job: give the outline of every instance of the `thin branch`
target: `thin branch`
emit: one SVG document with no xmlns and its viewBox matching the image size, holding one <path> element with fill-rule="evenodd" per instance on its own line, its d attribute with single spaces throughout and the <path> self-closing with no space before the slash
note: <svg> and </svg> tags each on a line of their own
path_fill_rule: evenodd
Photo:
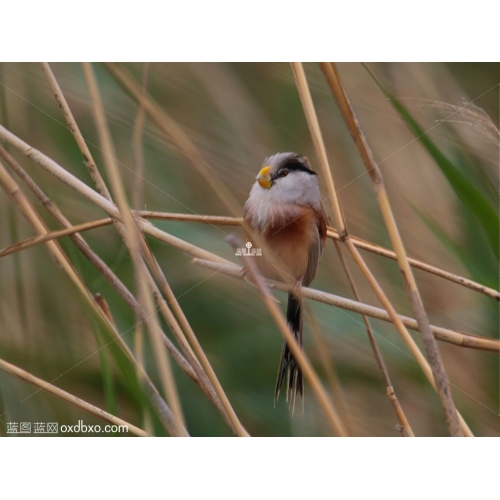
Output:
<svg viewBox="0 0 500 500">
<path fill-rule="evenodd" d="M 168 136 L 179 150 L 193 166 L 203 177 L 207 183 L 220 198 L 228 209 L 230 213 L 235 214 L 240 213 L 240 205 L 231 192 L 218 178 L 210 164 L 206 161 L 198 149 L 189 136 L 176 121 L 169 116 L 164 110 L 148 96 L 141 92 L 140 86 L 127 74 L 124 69 L 113 63 L 105 63 L 106 67 L 119 84 L 139 103 L 144 107 L 144 109 L 161 130 Z"/>
<path fill-rule="evenodd" d="M 49 198 L 26 172 L 18 162 L 6 152 L 4 148 L 0 145 L 0 157 L 5 160 L 7 165 L 18 175 L 53 217 L 63 226 L 68 228 L 62 231 L 67 231 L 73 241 L 77 247 L 88 259 L 100 273 L 124 300 L 127 304 L 138 316 L 142 322 L 147 315 L 135 298 L 127 288 L 99 256 L 94 252 L 83 238 L 78 234 L 71 234 L 76 226 L 72 226 L 53 201 Z M 164 335 L 164 340 L 172 356 L 189 377 L 197 383 L 199 383 L 195 374 L 191 367 L 168 338 Z M 30 240 L 41 240 L 45 242 L 54 239 L 48 236 L 54 233 L 48 233 L 30 238 Z M 110 218 L 105 220 L 111 223 L 112 219 Z"/>
<path fill-rule="evenodd" d="M 65 229 L 53 231 L 43 235 L 40 235 L 25 239 L 10 246 L 0 251 L 0 257 L 4 257 L 11 254 L 46 242 L 51 240 L 58 239 L 65 236 L 71 235 L 110 224 L 112 221 L 111 217 L 81 224 L 79 225 L 69 227 Z"/>
<path fill-rule="evenodd" d="M 41 65 L 55 93 L 56 99 L 60 105 L 70 128 L 73 132 L 93 179 L 102 195 L 111 201 L 110 194 L 99 172 L 85 141 L 79 132 L 77 124 L 58 84 L 48 65 Z M 227 420 L 228 418 L 220 407 L 220 403 L 206 384 L 206 379 L 200 371 L 193 368 L 179 353 L 168 338 L 161 332 L 162 338 L 168 350 L 184 370 L 205 392 Z M 97 116 L 101 138 L 105 144 L 107 156 L 105 160 L 111 161 L 115 156 L 110 138 L 106 131 L 106 124 L 95 81 L 89 64 L 84 66 L 89 84 L 93 92 L 94 102 L 97 101 Z M 151 314 L 147 314 L 132 296 L 136 320 L 136 325 L 134 334 L 136 350 L 139 362 L 142 366 L 142 337 L 138 338 L 142 331 L 142 322 L 151 322 Z M 125 228 L 115 219 L 109 219 L 104 222 L 113 222 L 126 242 Z M 138 123 L 138 127 L 134 136 L 138 143 L 142 124 Z M 122 284 L 116 279 L 120 285 Z"/>
<path fill-rule="evenodd" d="M 136 225 L 135 220 L 129 208 L 116 159 L 116 154 L 108 127 L 99 91 L 91 63 L 83 63 L 84 72 L 92 99 L 94 115 L 102 149 L 104 153 L 104 161 L 118 205 L 121 216 L 122 228 L 118 223 L 117 228 L 129 250 L 134 264 L 138 289 L 139 301 L 143 306 L 147 314 L 145 321 L 151 336 L 155 356 L 165 393 L 170 404 L 174 415 L 177 434 L 187 436 L 182 409 L 166 347 L 162 340 L 162 333 L 155 313 L 154 302 L 149 290 L 147 279 L 148 272 L 141 255 L 140 242 L 143 237 Z"/>
<path fill-rule="evenodd" d="M 387 322 L 393 322 L 393 320 L 384 309 L 379 308 L 312 288 L 302 287 L 300 291 L 303 297 L 312 300 L 341 308 L 350 311 L 372 317 Z M 492 338 L 480 337 L 462 333 L 436 326 L 431 326 L 433 333 L 437 339 L 454 345 L 496 352 L 500 352 L 500 341 Z M 191 262 L 206 268 L 234 278 L 243 279 L 241 267 L 233 264 L 228 265 L 208 260 L 194 258 Z M 275 289 L 286 292 L 295 291 L 294 285 L 272 280 L 266 280 L 270 286 Z M 415 319 L 407 317 L 402 315 L 398 315 L 398 321 L 402 322 L 407 328 L 418 331 L 418 325 Z"/>
<path fill-rule="evenodd" d="M 115 205 L 59 165 L 53 160 L 38 150 L 33 148 L 21 139 L 13 134 L 0 124 L 0 139 L 5 141 L 13 146 L 38 165 L 78 192 L 107 213 L 113 218 L 121 220 L 121 216 L 119 211 Z M 224 263 L 230 262 L 210 252 L 206 251 L 195 245 L 190 244 L 157 228 L 147 221 L 140 218 L 136 220 L 141 230 L 141 231 L 163 242 L 176 247 L 196 257 L 212 260 Z"/>
<path fill-rule="evenodd" d="M 40 63 L 43 72 L 54 94 L 55 98 L 61 109 L 68 124 L 70 130 L 73 135 L 84 158 L 84 162 L 99 193 L 111 200 L 111 197 L 106 185 L 94 161 L 89 149 L 86 141 L 82 135 L 59 85 L 48 63 Z"/>
<path fill-rule="evenodd" d="M 346 400 L 345 393 L 340 383 L 338 375 L 333 362 L 329 354 L 329 350 L 328 345 L 325 340 L 324 335 L 320 327 L 319 322 L 312 308 L 306 303 L 305 311 L 308 324 L 316 350 L 317 356 L 319 357 L 329 385 L 333 403 L 338 410 L 339 416 L 348 433 L 351 434 L 351 428 L 352 414 L 348 407 Z"/>
<path fill-rule="evenodd" d="M 329 199 L 341 239 L 347 247 L 355 261 L 372 287 L 378 299 L 386 310 L 398 331 L 419 363 L 434 389 L 439 393 L 431 370 L 416 344 L 399 318 L 394 308 L 354 245 L 351 240 L 347 230 L 341 206 L 334 185 L 332 174 L 329 166 L 323 139 L 317 120 L 316 113 L 312 100 L 303 67 L 301 63 L 292 63 L 295 80 L 314 143 L 317 147 L 318 156 L 322 159 L 320 163 L 325 179 L 328 179 L 327 185 L 332 185 L 329 189 Z M 462 419 L 463 432 L 472 434 L 468 427 Z"/>
<path fill-rule="evenodd" d="M 103 419 L 117 426 L 126 426 L 127 430 L 140 437 L 146 437 L 151 436 L 147 432 L 128 422 L 107 412 L 106 411 L 87 402 L 78 397 L 59 388 L 0 358 L 0 369 L 10 374 L 28 382 L 39 388 L 60 398 L 87 412 Z"/>
<path fill-rule="evenodd" d="M 132 141 L 132 153 L 134 166 L 136 177 L 134 180 L 132 190 L 132 206 L 137 210 L 141 209 L 143 203 L 144 193 L 144 159 L 142 139 L 146 113 L 145 112 L 143 104 L 139 101 L 138 109 L 134 125 Z M 144 61 L 142 69 L 142 74 L 141 95 L 146 95 L 147 84 L 148 80 L 149 63 Z"/>
<path fill-rule="evenodd" d="M 475 291 L 491 297 L 500 302 L 500 293 L 496 290 L 466 278 L 454 274 L 412 258 L 408 258 L 409 262 L 412 267 L 419 269 Z M 351 242 L 357 247 L 383 257 L 389 258 L 393 260 L 397 259 L 395 252 L 373 243 L 367 241 L 355 236 L 350 235 Z M 339 240 L 341 239 L 337 231 L 332 228 L 328 228 L 327 232 L 327 236 L 333 239 Z"/>
<path fill-rule="evenodd" d="M 138 366 L 134 356 L 121 336 L 97 304 L 57 242 L 47 241 L 46 246 L 56 263 L 64 271 L 80 293 L 85 303 L 94 314 L 99 323 L 111 334 L 113 341 L 117 343 L 133 365 Z M 48 232 L 45 224 L 17 184 L 8 173 L 0 161 L 0 184 L 7 194 L 23 215 L 39 234 L 44 234 Z M 176 430 L 172 413 L 166 403 L 162 400 L 145 371 L 140 367 L 145 383 L 146 392 L 165 427 L 171 435 L 175 435 Z"/>
<path fill-rule="evenodd" d="M 120 215 L 116 207 L 85 184 L 61 167 L 54 161 L 39 151 L 34 149 L 0 125 L 0 138 L 7 141 L 26 155 L 30 159 L 88 199 L 115 218 L 119 219 Z M 139 225 L 144 232 L 197 258 L 219 263 L 225 265 L 233 265 L 230 261 L 166 233 L 153 226 L 148 222 L 139 220 Z M 461 346 L 497 351 L 499 342 L 495 339 L 471 336 L 443 328 L 433 327 L 435 333 L 439 339 Z M 387 316 L 381 315 L 376 315 L 377 308 L 372 308 L 372 312 L 365 313 L 371 316 L 388 321 Z M 408 322 L 404 323 L 410 328 L 417 329 L 411 319 L 403 317 Z M 221 269 L 221 265 L 216 269 Z M 365 306 L 370 308 L 373 306 Z"/>
<path fill-rule="evenodd" d="M 435 384 L 445 415 L 448 428 L 452 436 L 462 436 L 456 408 L 454 403 L 445 368 L 440 355 L 437 343 L 431 331 L 429 321 L 414 278 L 389 200 L 383 177 L 343 88 L 337 69 L 333 64 L 321 63 L 321 67 L 334 97 L 358 150 L 372 182 L 389 236 L 397 257 L 397 261 L 403 276 L 405 285 L 413 311 L 421 332 L 428 360 L 432 369 Z"/>
<path fill-rule="evenodd" d="M 310 385 L 331 426 L 334 433 L 340 436 L 347 436 L 347 432 L 341 421 L 317 375 L 305 354 L 300 347 L 297 341 L 288 326 L 282 312 L 274 300 L 256 266 L 252 259 L 243 259 L 246 268 L 253 282 L 257 287 L 264 303 L 276 323 L 296 361 Z M 234 235 L 230 235 L 226 239 L 231 245 L 235 249 L 242 246 L 238 240 Z"/>
<path fill-rule="evenodd" d="M 132 142 L 132 154 L 134 161 L 134 165 L 136 176 L 132 185 L 132 206 L 137 209 L 141 209 L 144 191 L 144 162 L 142 144 L 143 131 L 145 114 L 142 106 L 139 106 L 134 128 Z M 136 356 L 140 363 L 144 364 L 144 330 L 143 325 L 139 320 L 139 316 L 136 314 L 136 325 L 134 329 L 134 348 Z M 147 84 L 149 63 L 143 63 L 143 72 L 142 91 L 145 92 Z M 145 410 L 144 415 L 144 420 L 148 425 L 152 425 L 150 416 Z"/>
<path fill-rule="evenodd" d="M 414 434 L 395 393 L 390 377 L 389 372 L 379 349 L 373 332 L 367 316 L 363 314 L 362 316 L 369 339 L 370 344 L 374 354 L 375 359 L 386 385 L 387 395 L 395 411 L 396 416 L 403 431 L 403 436 L 414 437 Z M 343 254 L 342 249 L 338 242 L 334 241 L 335 246 L 346 275 L 348 279 L 351 289 L 357 301 L 361 302 L 360 296 L 349 268 Z"/>
<path fill-rule="evenodd" d="M 143 251 L 150 268 L 170 304 L 166 304 L 154 281 L 152 284 L 158 305 L 171 329 L 175 334 L 180 345 L 184 347 L 184 353 L 192 365 L 201 380 L 206 381 L 206 386 L 211 392 L 215 391 L 212 397 L 219 410 L 237 436 L 248 437 L 249 435 L 237 416 L 210 363 L 194 332 L 176 298 L 161 268 L 149 248 L 146 244 Z M 175 318 L 167 305 L 171 305 L 177 317 Z M 189 338 L 190 345 L 186 338 Z"/>
<path fill-rule="evenodd" d="M 132 211 L 137 216 L 149 219 L 205 223 L 213 225 L 239 226 L 243 224 L 243 219 L 239 218 L 224 216 L 184 214 L 142 210 Z M 496 290 L 458 275 L 449 272 L 409 257 L 409 262 L 411 266 L 488 296 L 500 301 L 500 293 Z M 66 235 L 70 235 L 76 232 L 81 232 L 91 229 L 111 224 L 113 219 L 108 218 L 76 225 L 64 230 L 64 234 L 57 232 L 50 233 L 39 240 L 38 237 L 30 238 L 17 243 L 0 251 L 0 257 L 37 244 Z M 383 257 L 396 261 L 396 255 L 393 251 L 355 236 L 349 235 L 353 243 L 357 247 Z M 327 227 L 327 237 L 334 240 L 341 240 L 338 231 L 331 227 Z M 2 155 L 2 149 L 0 149 L 0 158 Z"/>
</svg>

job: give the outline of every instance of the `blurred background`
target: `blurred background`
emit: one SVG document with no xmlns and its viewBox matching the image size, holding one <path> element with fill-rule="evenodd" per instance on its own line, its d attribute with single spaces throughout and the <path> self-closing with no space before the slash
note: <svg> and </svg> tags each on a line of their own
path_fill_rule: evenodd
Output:
<svg viewBox="0 0 500 500">
<path fill-rule="evenodd" d="M 168 64 L 149 64 L 147 93 L 184 128 L 222 182 L 240 202 L 241 213 L 229 214 L 217 195 L 156 124 L 146 117 L 143 140 L 145 209 L 171 212 L 242 216 L 242 208 L 264 158 L 281 150 L 307 154 L 314 168 L 319 167 L 289 64 Z M 282 338 L 255 290 L 246 283 L 220 274 L 195 266 L 181 250 L 147 239 L 243 425 L 255 436 L 323 436 L 331 433 L 324 416 L 306 382 L 305 411 L 298 407 L 292 418 L 283 397 L 274 406 L 273 394 Z M 477 214 L 410 130 L 367 71 L 359 62 L 338 64 L 344 87 L 384 175 L 389 195 L 408 254 L 417 259 L 497 289 L 498 281 L 497 235 L 486 234 Z M 143 415 L 111 358 L 112 388 L 104 391 L 103 355 L 90 355 L 98 349 L 92 323 L 73 287 L 42 245 L 0 259 L 0 357 L 48 381 L 64 373 L 54 384 L 139 426 Z M 369 63 L 368 68 L 393 92 L 439 148 L 497 213 L 499 156 L 498 133 L 500 64 Z M 398 436 L 397 422 L 369 344 L 361 316 L 322 304 L 307 302 L 314 319 L 306 320 L 304 346 L 353 436 Z M 38 64 L 0 64 L 0 123 L 91 186 L 80 152 Z M 310 63 L 305 68 L 350 233 L 372 242 L 391 247 L 371 183 L 318 65 Z M 481 436 L 500 436 L 498 397 L 499 354 L 439 343 L 457 406 L 475 434 Z M 438 398 L 392 324 L 370 320 L 398 397 L 416 436 L 448 435 Z M 431 324 L 498 339 L 498 303 L 493 299 L 416 269 L 416 278 Z M 34 394 L 35 388 L 0 371 L 0 435 L 9 421 L 103 423 L 44 392 Z M 132 139 L 137 105 L 102 64 L 93 64 L 130 201 L 135 178 Z M 60 63 L 51 66 L 101 172 L 106 180 L 89 94 L 80 64 Z M 200 389 L 177 366 L 173 367 L 189 432 L 195 436 L 226 436 L 232 433 Z M 59 241 L 92 293 L 100 293 L 106 300 L 124 340 L 133 347 L 134 314 L 67 237 Z M 104 213 L 11 148 L 11 152 L 74 224 L 102 218 Z M 184 222 L 154 221 L 163 230 L 238 263 L 224 233 L 241 233 L 241 229 Z M 134 284 L 132 261 L 113 225 L 86 232 L 84 237 L 132 291 Z M 365 252 L 363 256 L 399 313 L 412 316 L 397 263 Z M 353 299 L 332 241 L 327 241 L 318 275 L 312 287 Z M 0 249 L 35 234 L 4 193 L 0 190 Z M 368 284 L 349 259 L 363 302 L 380 306 Z M 21 183 L 22 187 L 52 230 L 60 229 Z M 148 345 L 145 364 L 154 381 L 158 381 L 153 353 Z M 142 63 L 121 64 L 140 83 L 142 76 Z M 328 378 L 319 352 L 326 352 L 331 373 Z M 286 296 L 276 291 L 284 311 Z M 424 350 L 418 334 L 411 332 L 417 343 Z M 321 175 L 319 181 L 325 199 L 326 193 Z"/>
</svg>

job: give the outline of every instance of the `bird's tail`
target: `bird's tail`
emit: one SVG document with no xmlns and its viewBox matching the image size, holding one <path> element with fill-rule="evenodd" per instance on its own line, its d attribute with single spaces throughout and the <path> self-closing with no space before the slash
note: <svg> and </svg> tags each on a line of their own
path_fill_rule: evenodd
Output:
<svg viewBox="0 0 500 500">
<path fill-rule="evenodd" d="M 290 406 L 293 412 L 297 392 L 303 397 L 304 388 L 303 375 L 287 344 L 286 340 L 284 340 L 275 389 L 275 401 L 278 399 L 282 384 L 285 378 L 287 387 L 286 398 Z M 288 324 L 300 347 L 302 347 L 302 314 L 301 299 L 291 294 L 288 295 L 287 318 Z"/>
</svg>

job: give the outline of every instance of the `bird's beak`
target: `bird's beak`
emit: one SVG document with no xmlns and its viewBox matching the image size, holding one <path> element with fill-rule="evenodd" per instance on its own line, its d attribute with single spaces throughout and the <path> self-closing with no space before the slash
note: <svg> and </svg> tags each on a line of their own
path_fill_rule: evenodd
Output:
<svg viewBox="0 0 500 500">
<path fill-rule="evenodd" d="M 270 189 L 272 185 L 270 173 L 270 166 L 264 166 L 260 171 L 257 177 L 256 178 L 261 187 L 265 188 L 266 189 Z"/>
</svg>

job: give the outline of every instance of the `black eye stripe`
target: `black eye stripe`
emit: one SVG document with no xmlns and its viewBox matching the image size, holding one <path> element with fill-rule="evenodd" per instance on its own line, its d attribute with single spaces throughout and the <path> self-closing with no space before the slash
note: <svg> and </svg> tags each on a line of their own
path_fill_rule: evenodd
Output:
<svg viewBox="0 0 500 500">
<path fill-rule="evenodd" d="M 283 171 L 285 170 L 289 172 L 298 171 L 302 171 L 307 173 L 311 175 L 318 175 L 314 171 L 308 168 L 302 163 L 298 161 L 290 161 L 283 166 L 279 168 L 277 172 L 271 177 L 276 178 L 281 177 Z"/>
</svg>

